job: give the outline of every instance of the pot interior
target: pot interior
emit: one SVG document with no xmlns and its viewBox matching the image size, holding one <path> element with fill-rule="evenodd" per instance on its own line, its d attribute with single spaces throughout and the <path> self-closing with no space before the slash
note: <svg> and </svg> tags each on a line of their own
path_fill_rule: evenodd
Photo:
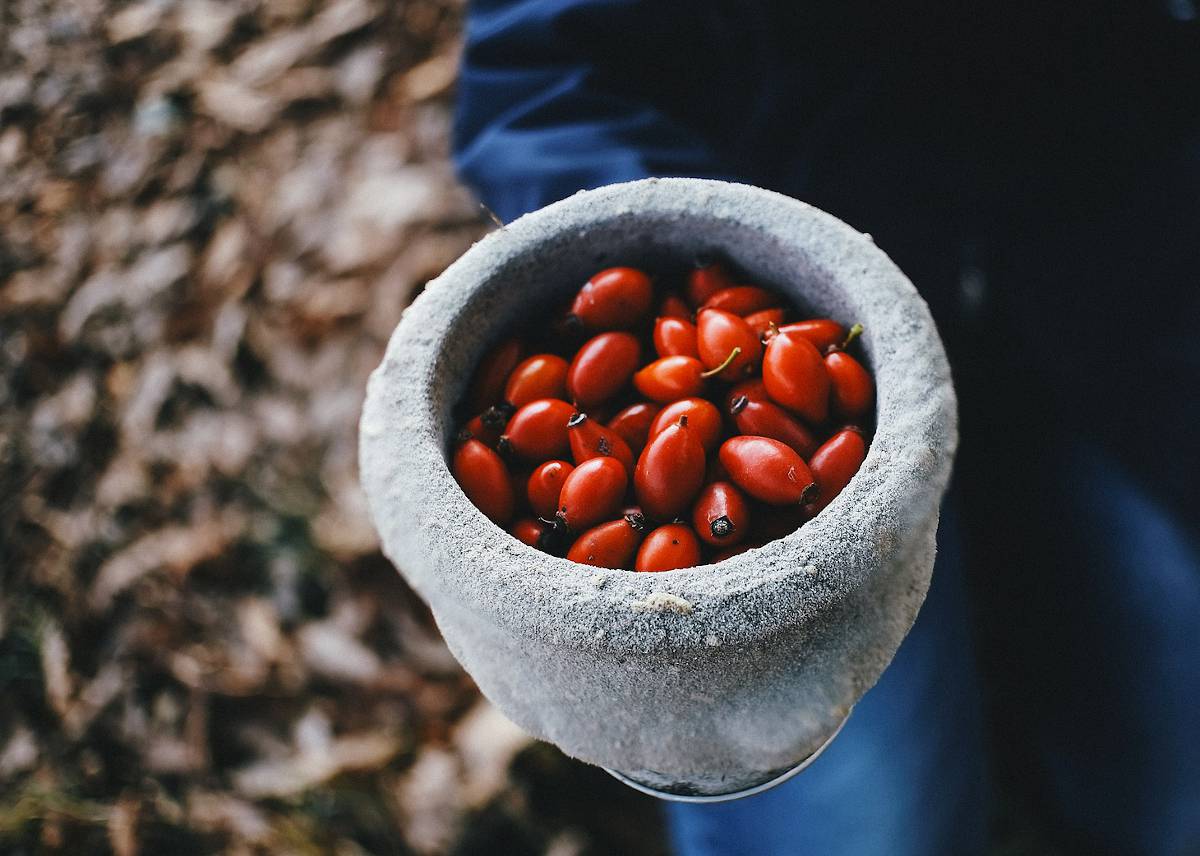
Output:
<svg viewBox="0 0 1200 856">
<path fill-rule="evenodd" d="M 736 278 L 783 293 L 800 318 L 830 317 L 849 324 L 861 319 L 863 307 L 856 301 L 853 286 L 819 265 L 805 249 L 738 220 L 709 214 L 702 210 L 648 211 L 617 210 L 597 212 L 588 226 L 545 231 L 502 256 L 463 298 L 459 311 L 450 318 L 441 345 L 429 398 L 443 447 L 448 449 L 458 420 L 454 409 L 484 352 L 506 335 L 520 335 L 552 320 L 591 275 L 609 266 L 641 267 L 659 282 L 662 277 L 680 277 L 700 258 L 716 258 L 729 263 Z M 868 367 L 873 371 L 870 335 L 862 340 Z"/>
</svg>

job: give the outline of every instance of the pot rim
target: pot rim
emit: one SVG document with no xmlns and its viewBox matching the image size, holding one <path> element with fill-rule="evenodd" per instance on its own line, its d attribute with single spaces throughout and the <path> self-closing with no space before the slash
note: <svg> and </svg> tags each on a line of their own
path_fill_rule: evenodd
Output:
<svg viewBox="0 0 1200 856">
<path fill-rule="evenodd" d="M 439 616 L 464 609 L 498 627 L 560 645 L 653 657 L 669 650 L 766 643 L 772 636 L 811 624 L 846 600 L 885 565 L 872 548 L 883 532 L 902 539 L 905 514 L 900 487 L 920 485 L 936 496 L 925 513 L 935 513 L 957 442 L 955 404 L 946 357 L 929 311 L 912 284 L 870 237 L 804 202 L 753 186 L 706 179 L 666 178 L 640 180 L 582 192 L 524 216 L 484 237 L 434 280 L 406 311 L 370 381 L 360 427 L 360 473 L 385 551 Z M 680 217 L 727 222 L 786 241 L 794 231 L 811 240 L 801 251 L 852 303 L 856 296 L 850 274 L 873 285 L 858 303 L 877 384 L 876 431 L 860 472 L 822 513 L 787 536 L 715 564 L 652 574 L 591 568 L 531 549 L 491 522 L 462 494 L 447 465 L 447 408 L 434 412 L 451 335 L 491 280 L 524 255 L 565 235 L 606 228 L 630 218 Z M 924 387 L 903 381 L 915 368 L 933 380 Z M 471 566 L 468 573 L 446 575 L 437 569 L 450 563 Z M 877 513 L 866 517 L 858 509 L 874 493 Z M 873 541 L 866 549 L 845 549 L 856 538 Z M 871 324 L 880 317 L 903 320 L 904 326 Z M 407 435 L 402 445 L 386 439 L 398 431 Z"/>
</svg>

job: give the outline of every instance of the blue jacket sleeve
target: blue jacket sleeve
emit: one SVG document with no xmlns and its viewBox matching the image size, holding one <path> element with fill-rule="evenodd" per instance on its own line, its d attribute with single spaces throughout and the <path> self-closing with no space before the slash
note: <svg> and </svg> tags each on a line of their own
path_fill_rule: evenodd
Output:
<svg viewBox="0 0 1200 856">
<path fill-rule="evenodd" d="M 685 7 L 659 0 L 475 0 L 469 12 L 455 126 L 455 158 L 461 177 L 506 221 L 580 190 L 657 174 L 733 178 L 739 173 L 722 149 L 722 123 L 737 122 L 736 108 L 725 102 L 737 83 L 722 74 L 722 58 L 731 48 L 728 23 L 710 0 L 696 0 Z M 753 101 L 743 89 L 743 102 Z"/>
</svg>

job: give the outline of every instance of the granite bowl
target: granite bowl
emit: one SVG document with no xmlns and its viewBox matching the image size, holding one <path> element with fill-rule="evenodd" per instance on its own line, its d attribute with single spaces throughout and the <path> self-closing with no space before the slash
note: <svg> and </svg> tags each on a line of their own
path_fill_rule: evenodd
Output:
<svg viewBox="0 0 1200 856">
<path fill-rule="evenodd" d="M 360 425 L 361 477 L 385 553 L 430 606 L 449 647 L 490 700 L 528 732 L 659 794 L 701 798 L 746 793 L 784 776 L 824 745 L 890 662 L 925 597 L 934 560 L 939 503 L 947 484 L 957 439 L 955 398 L 945 353 L 927 307 L 909 280 L 867 236 L 808 204 L 758 188 L 708 179 L 646 179 L 583 192 L 516 220 L 479 241 L 426 288 L 406 312 L 370 381 Z M 865 462 L 848 486 L 821 514 L 790 535 L 716 564 L 652 574 L 590 568 L 531 549 L 497 527 L 469 502 L 447 468 L 455 405 L 484 350 L 521 319 L 563 304 L 592 273 L 607 266 L 680 264 L 713 253 L 726 257 L 756 281 L 779 289 L 812 314 L 864 323 L 863 347 L 877 382 L 876 429 Z"/>
</svg>

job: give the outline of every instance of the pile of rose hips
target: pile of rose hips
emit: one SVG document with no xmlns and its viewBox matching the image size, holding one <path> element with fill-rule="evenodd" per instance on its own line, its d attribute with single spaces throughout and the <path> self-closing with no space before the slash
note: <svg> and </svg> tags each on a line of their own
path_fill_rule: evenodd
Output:
<svg viewBox="0 0 1200 856">
<path fill-rule="evenodd" d="M 603 270 L 586 282 L 567 312 L 528 337 L 505 339 L 484 356 L 462 406 L 468 420 L 455 441 L 451 469 L 467 496 L 490 518 L 524 543 L 587 565 L 659 572 L 720 560 L 787 534 L 821 510 L 844 488 L 864 460 L 874 392 L 871 375 L 846 349 L 863 330 L 826 319 L 790 321 L 781 296 L 758 286 L 736 283 L 720 262 L 698 264 L 655 305 L 655 283 L 642 271 L 625 266 Z"/>
</svg>

